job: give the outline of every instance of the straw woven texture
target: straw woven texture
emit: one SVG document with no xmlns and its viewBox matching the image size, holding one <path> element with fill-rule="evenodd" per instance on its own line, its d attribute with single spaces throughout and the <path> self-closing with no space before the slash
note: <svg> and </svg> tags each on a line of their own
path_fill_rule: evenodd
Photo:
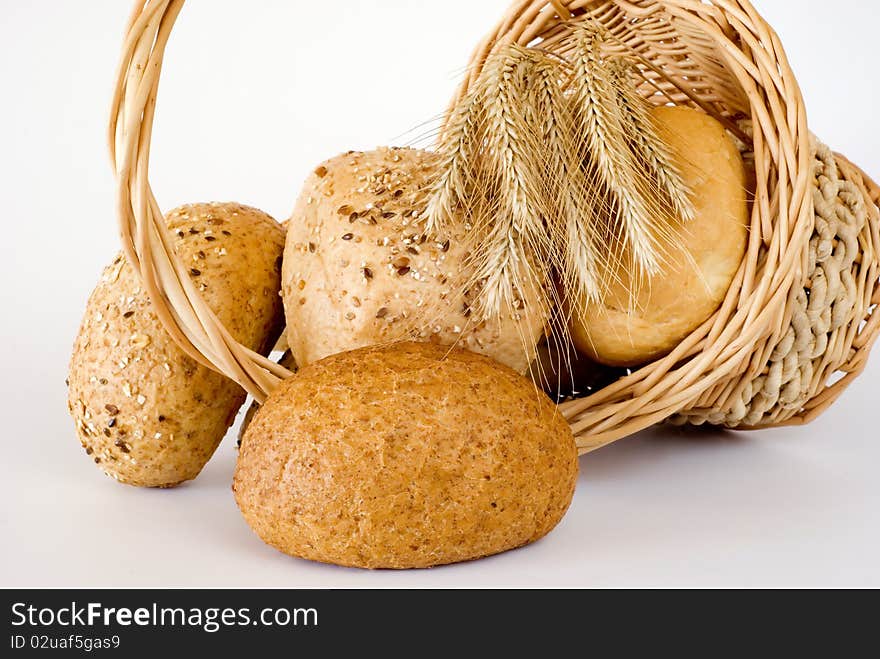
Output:
<svg viewBox="0 0 880 659">
<path fill-rule="evenodd" d="M 465 93 L 490 53 L 505 44 L 531 45 L 566 54 L 573 20 L 595 20 L 607 27 L 622 52 L 639 54 L 646 82 L 640 91 L 654 103 L 690 104 L 714 115 L 743 141 L 746 158 L 754 163 L 756 182 L 748 252 L 720 310 L 667 357 L 645 367 L 588 398 L 562 404 L 583 453 L 662 421 L 753 427 L 807 422 L 829 407 L 865 365 L 869 351 L 880 330 L 880 261 L 880 188 L 842 156 L 835 156 L 810 135 L 802 96 L 777 36 L 746 0 L 637 0 L 517 0 L 477 48 L 458 96 Z M 148 179 L 150 139 L 164 49 L 184 0 L 138 0 L 130 19 L 110 120 L 111 151 L 118 182 L 118 213 L 124 253 L 137 270 L 164 326 L 189 355 L 234 379 L 261 401 L 289 372 L 236 343 L 208 309 L 175 256 Z"/>
</svg>

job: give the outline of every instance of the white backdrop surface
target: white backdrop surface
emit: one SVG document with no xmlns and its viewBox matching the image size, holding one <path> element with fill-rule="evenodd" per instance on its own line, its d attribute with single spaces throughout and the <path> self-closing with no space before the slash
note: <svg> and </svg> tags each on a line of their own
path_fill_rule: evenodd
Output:
<svg viewBox="0 0 880 659">
<path fill-rule="evenodd" d="M 236 442 L 229 436 L 200 479 L 176 491 L 144 491 L 119 486 L 99 473 L 83 454 L 66 411 L 64 375 L 86 297 L 116 246 L 113 185 L 103 134 L 128 1 L 0 0 L 0 210 L 3 214 L 0 265 L 2 375 L 0 379 L 4 450 L 0 459 L 0 586 L 294 586 L 307 587 L 516 586 L 880 586 L 880 432 L 877 427 L 880 354 L 835 408 L 810 427 L 746 434 L 655 429 L 584 458 L 577 496 L 566 520 L 550 537 L 532 547 L 474 563 L 420 572 L 373 573 L 322 566 L 288 558 L 261 544 L 240 518 L 230 488 Z M 237 200 L 286 218 L 308 170 L 336 152 L 423 139 L 448 101 L 472 47 L 503 11 L 507 0 L 448 0 L 442 4 L 391 0 L 341 0 L 329 2 L 189 0 L 168 48 L 154 139 L 152 183 L 163 208 L 194 201 Z M 880 175 L 876 27 L 880 5 L 870 0 L 807 1 L 754 0 L 782 37 L 805 94 L 813 132 L 875 175 Z"/>
</svg>

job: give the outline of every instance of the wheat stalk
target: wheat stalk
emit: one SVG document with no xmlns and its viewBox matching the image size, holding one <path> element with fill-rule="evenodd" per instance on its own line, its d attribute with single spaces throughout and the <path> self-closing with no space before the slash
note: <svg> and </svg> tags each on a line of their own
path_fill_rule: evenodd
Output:
<svg viewBox="0 0 880 659">
<path fill-rule="evenodd" d="M 663 194 L 657 194 L 657 185 L 631 148 L 632 126 L 621 98 L 626 94 L 612 62 L 602 52 L 604 40 L 601 30 L 587 24 L 576 31 L 576 51 L 572 64 L 571 92 L 575 105 L 575 129 L 583 138 L 583 158 L 593 170 L 593 175 L 610 196 L 607 228 L 611 251 L 629 255 L 631 269 L 649 275 L 656 274 L 660 269 L 669 233 L 669 206 Z M 633 92 L 632 99 L 637 103 L 642 102 Z"/>
<path fill-rule="evenodd" d="M 485 107 L 483 168 L 477 180 L 484 190 L 482 211 L 473 219 L 479 242 L 471 251 L 474 280 L 483 282 L 480 304 L 485 315 L 497 315 L 511 308 L 525 291 L 530 298 L 540 300 L 541 312 L 547 313 L 551 303 L 544 291 L 548 272 L 539 265 L 548 260 L 552 244 L 544 220 L 554 210 L 544 195 L 543 150 L 537 142 L 531 98 L 532 60 L 528 51 L 517 46 L 510 46 L 487 63 L 483 87 Z"/>
<path fill-rule="evenodd" d="M 532 98 L 530 106 L 534 112 L 534 125 L 539 128 L 540 141 L 538 148 L 544 148 L 545 174 L 544 197 L 553 210 L 547 218 L 547 229 L 551 242 L 552 265 L 561 277 L 568 297 L 596 301 L 600 296 L 601 287 L 600 278 L 601 246 L 597 240 L 598 219 L 596 201 L 599 197 L 579 158 L 572 105 L 564 90 L 564 68 L 561 61 L 548 55 L 532 51 Z M 567 323 L 563 318 L 560 326 L 565 330 Z"/>
<path fill-rule="evenodd" d="M 439 235 L 444 233 L 455 214 L 456 209 L 470 190 L 469 183 L 474 159 L 476 155 L 476 138 L 483 105 L 483 90 L 476 84 L 454 109 L 449 119 L 445 130 L 441 134 L 437 149 L 441 159 L 437 167 L 439 175 L 429 191 L 426 209 L 426 230 L 432 234 Z"/>
<path fill-rule="evenodd" d="M 658 184 L 660 192 L 670 204 L 674 218 L 686 222 L 694 218 L 694 209 L 690 190 L 685 183 L 668 147 L 659 134 L 656 124 L 650 115 L 648 104 L 638 94 L 632 78 L 633 67 L 622 58 L 610 61 L 610 70 L 617 82 L 616 88 L 623 119 L 633 152 L 640 162 Z"/>
<path fill-rule="evenodd" d="M 540 135 L 535 128 L 534 102 L 531 98 L 535 52 L 516 46 L 509 46 L 490 58 L 465 99 L 453 112 L 438 146 L 440 156 L 439 173 L 430 190 L 426 208 L 426 230 L 433 233 L 442 232 L 458 213 L 470 229 L 471 245 L 467 264 L 470 277 L 462 284 L 466 290 L 480 290 L 474 311 L 485 317 L 496 317 L 510 311 L 525 297 L 539 301 L 540 313 L 549 314 L 555 292 L 546 286 L 549 272 L 543 265 L 549 261 L 553 244 L 544 219 L 555 212 L 546 193 L 543 152 Z"/>
</svg>

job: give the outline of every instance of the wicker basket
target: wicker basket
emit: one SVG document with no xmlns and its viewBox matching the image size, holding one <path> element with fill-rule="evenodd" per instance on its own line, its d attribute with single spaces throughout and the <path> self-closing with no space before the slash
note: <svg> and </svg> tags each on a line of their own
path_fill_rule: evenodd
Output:
<svg viewBox="0 0 880 659">
<path fill-rule="evenodd" d="M 583 453 L 663 421 L 751 428 L 808 422 L 827 409 L 862 370 L 880 329 L 880 199 L 880 188 L 846 159 L 831 152 L 809 133 L 803 99 L 778 37 L 746 0 L 517 0 L 477 49 L 459 95 L 465 92 L 492 51 L 511 42 L 566 53 L 573 22 L 594 19 L 608 28 L 620 50 L 639 53 L 646 82 L 642 91 L 652 102 L 696 105 L 717 118 L 741 139 L 756 176 L 748 252 L 720 310 L 670 354 L 589 397 L 562 404 Z M 187 354 L 234 379 L 261 401 L 288 372 L 235 342 L 203 301 L 174 254 L 148 180 L 150 137 L 164 49 L 183 0 L 138 0 L 129 25 L 110 122 L 111 149 L 118 180 L 118 211 L 125 254 L 137 269 L 164 325 Z"/>
</svg>

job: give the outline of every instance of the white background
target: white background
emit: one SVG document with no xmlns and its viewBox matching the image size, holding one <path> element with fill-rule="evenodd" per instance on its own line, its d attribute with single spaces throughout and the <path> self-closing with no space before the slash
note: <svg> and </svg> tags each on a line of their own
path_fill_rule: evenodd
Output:
<svg viewBox="0 0 880 659">
<path fill-rule="evenodd" d="M 87 297 L 102 266 L 116 251 L 113 187 L 103 134 L 128 1 L 0 0 L 0 253 L 3 451 L 0 460 L 0 586 L 880 586 L 880 433 L 877 429 L 880 355 L 834 409 L 810 427 L 752 434 L 649 431 L 585 458 L 574 506 L 560 528 L 536 546 L 479 562 L 422 572 L 373 573 L 322 566 L 288 558 L 261 544 L 239 516 L 229 488 L 236 452 L 229 436 L 199 480 L 177 491 L 145 491 L 119 486 L 98 472 L 83 454 L 66 411 L 65 375 L 71 347 Z M 443 111 L 473 46 L 507 6 L 507 0 L 448 0 L 442 4 L 401 0 L 339 0 L 331 2 L 189 0 L 168 49 L 154 140 L 152 184 L 164 208 L 193 201 L 232 200 L 252 204 L 285 219 L 307 172 L 320 160 L 347 149 L 406 142 L 429 131 L 424 125 Z M 876 26 L 880 13 L 874 0 L 755 0 L 782 38 L 806 96 L 812 130 L 875 175 L 880 174 Z"/>
</svg>

